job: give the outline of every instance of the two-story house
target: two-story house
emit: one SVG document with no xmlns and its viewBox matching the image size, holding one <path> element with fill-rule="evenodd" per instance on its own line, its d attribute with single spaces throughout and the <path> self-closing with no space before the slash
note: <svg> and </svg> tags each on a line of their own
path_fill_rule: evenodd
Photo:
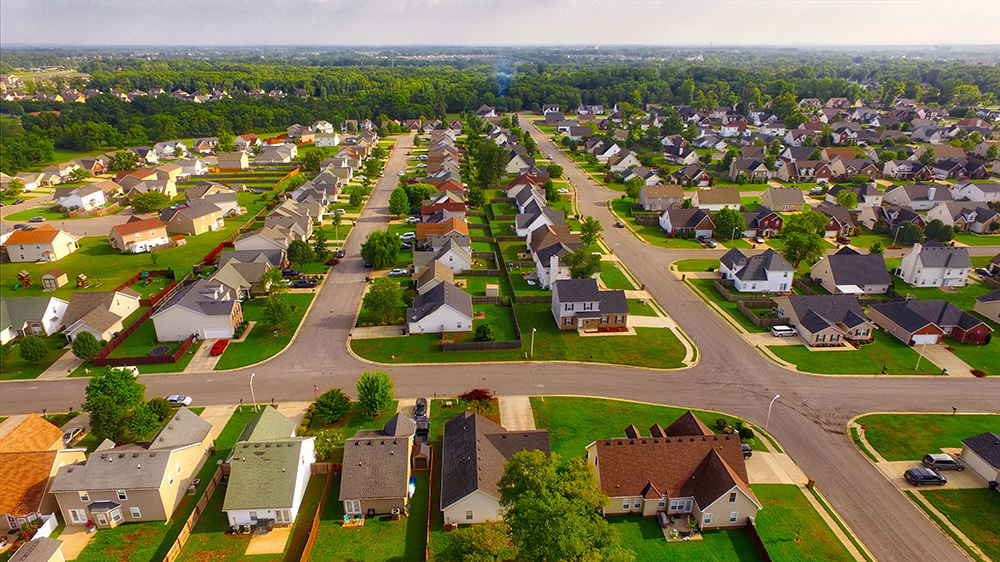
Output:
<svg viewBox="0 0 1000 562">
<path fill-rule="evenodd" d="M 113 226 L 108 236 L 110 245 L 113 249 L 138 253 L 148 252 L 162 246 L 166 246 L 170 243 L 165 224 L 160 219 L 155 217 L 145 219 L 134 214 L 126 223 Z"/>
<path fill-rule="evenodd" d="M 962 287 L 968 285 L 968 276 L 972 268 L 972 262 L 966 247 L 946 247 L 935 241 L 930 241 L 925 244 L 915 244 L 910 252 L 904 255 L 896 274 L 909 284 L 920 287 L 925 286 L 937 286 Z"/>
<path fill-rule="evenodd" d="M 892 283 L 882 254 L 861 254 L 846 245 L 834 254 L 827 255 L 811 267 L 810 275 L 813 280 L 818 282 L 833 294 L 850 294 L 854 295 L 873 294 L 885 294 Z"/>
<path fill-rule="evenodd" d="M 770 248 L 763 253 L 753 256 L 747 256 L 737 248 L 732 248 L 720 260 L 720 273 L 722 277 L 733 281 L 736 289 L 741 292 L 753 292 L 768 293 L 787 292 L 791 291 L 793 277 L 795 270 L 779 253 Z"/>
<path fill-rule="evenodd" d="M 660 184 L 662 185 L 646 186 L 642 187 L 639 194 L 639 202 L 643 210 L 650 211 L 660 211 L 680 205 L 683 201 L 684 195 L 682 186 L 678 184 Z"/>
<path fill-rule="evenodd" d="M 57 229 L 47 223 L 32 230 L 27 229 L 15 230 L 2 244 L 11 262 L 19 263 L 32 262 L 46 262 L 57 261 L 79 249 L 78 240 L 81 238 L 63 230 Z"/>
<path fill-rule="evenodd" d="M 217 281 L 211 281 L 202 279 L 180 289 L 163 304 L 151 317 L 159 341 L 182 341 L 193 335 L 201 339 L 224 338 L 232 338 L 236 330 L 243 320 L 241 305 L 235 290 Z"/>
<path fill-rule="evenodd" d="M 584 279 L 559 279 L 552 284 L 552 314 L 560 330 L 578 330 L 582 332 L 613 331 L 621 331 L 626 330 L 629 310 L 624 291 L 618 290 L 599 290 L 597 282 L 593 277 Z"/>
</svg>

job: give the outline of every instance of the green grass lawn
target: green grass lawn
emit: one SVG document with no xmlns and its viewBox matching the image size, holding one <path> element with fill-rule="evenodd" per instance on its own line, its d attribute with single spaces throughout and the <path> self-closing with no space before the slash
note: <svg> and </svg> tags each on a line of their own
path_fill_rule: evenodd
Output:
<svg viewBox="0 0 1000 562">
<path fill-rule="evenodd" d="M 510 292 L 509 285 L 498 277 L 488 277 L 477 276 L 473 277 L 458 277 L 455 281 L 462 280 L 466 282 L 465 291 L 475 296 L 486 296 L 486 284 L 494 284 L 498 285 L 499 293 L 502 296 L 509 296 Z"/>
<path fill-rule="evenodd" d="M 27 361 L 21 358 L 19 353 L 20 349 L 16 346 L 11 354 L 3 363 L 3 368 L 0 372 L 0 380 L 21 380 L 37 378 L 57 360 L 71 350 L 62 334 L 57 333 L 43 340 L 49 351 L 42 361 L 36 364 Z"/>
<path fill-rule="evenodd" d="M 524 338 L 524 348 L 520 350 L 445 352 L 440 349 L 440 336 L 436 334 L 419 334 L 392 338 L 356 339 L 351 341 L 352 350 L 365 359 L 387 363 L 407 363 L 509 361 L 523 361 L 530 348 L 531 329 L 536 327 L 534 361 L 574 361 L 632 365 L 659 369 L 680 368 L 685 354 L 683 346 L 671 330 L 659 328 L 636 328 L 637 336 L 614 336 L 581 338 L 575 331 L 563 332 L 557 328 L 548 304 L 520 304 L 514 306 Z M 656 354 L 648 353 L 649 349 L 658 349 Z"/>
<path fill-rule="evenodd" d="M 623 290 L 635 290 L 636 288 L 630 279 L 625 273 L 619 263 L 614 261 L 601 261 L 600 265 L 601 269 L 600 277 L 608 289 Z"/>
<path fill-rule="evenodd" d="M 673 262 L 678 271 L 685 272 L 699 272 L 713 270 L 718 270 L 720 265 L 720 260 L 716 259 L 684 259 Z"/>
<path fill-rule="evenodd" d="M 703 247 L 699 241 L 669 237 L 660 229 L 659 225 L 637 225 L 632 215 L 631 206 L 632 200 L 619 197 L 610 200 L 610 204 L 615 213 L 624 221 L 644 240 L 654 246 L 678 249 L 699 249 Z"/>
<path fill-rule="evenodd" d="M 51 414 L 42 417 L 57 427 L 61 428 L 81 413 L 78 411 L 71 411 L 73 412 Z"/>
<path fill-rule="evenodd" d="M 176 351 L 182 342 L 158 342 L 154 324 L 151 319 L 143 323 L 113 351 L 110 357 L 114 358 L 135 357 L 146 357 L 152 349 L 162 345 L 170 348 L 169 353 Z"/>
<path fill-rule="evenodd" d="M 808 501 L 797 486 L 788 484 L 758 484 L 751 487 L 763 507 L 758 513 L 755 523 L 759 534 L 772 558 L 776 560 L 813 560 L 827 562 L 854 562 L 854 558 Z"/>
<path fill-rule="evenodd" d="M 742 238 L 737 238 L 735 239 L 730 239 L 720 240 L 723 246 L 730 248 L 737 248 L 743 250 L 750 249 L 754 249 L 754 244 Z"/>
<path fill-rule="evenodd" d="M 961 531 L 968 537 L 991 559 L 1000 561 L 1000 535 L 997 531 L 1000 527 L 1000 506 L 995 493 L 983 488 L 978 489 L 930 490 L 919 492 L 936 508 L 940 511 Z"/>
<path fill-rule="evenodd" d="M 777 251 L 784 249 L 784 245 L 783 241 L 780 236 L 771 237 L 767 239 L 767 244 L 769 246 Z M 821 240 L 821 245 L 824 250 L 829 249 L 837 247 L 827 239 Z"/>
<path fill-rule="evenodd" d="M 525 267 L 510 269 L 508 272 L 513 290 L 516 296 L 550 296 L 552 291 L 541 288 L 535 280 L 530 285 L 525 275 L 536 272 L 533 266 L 529 267 Z"/>
<path fill-rule="evenodd" d="M 243 342 L 231 343 L 224 352 L 214 369 L 218 370 L 238 368 L 261 361 L 273 356 L 282 350 L 290 341 L 302 320 L 315 294 L 305 293 L 296 293 L 283 296 L 296 307 L 290 322 L 290 328 L 280 332 L 275 336 L 272 330 L 267 329 L 260 324 L 266 299 L 256 299 L 243 302 L 243 313 L 245 321 L 254 321 L 258 322 Z"/>
<path fill-rule="evenodd" d="M 768 328 L 758 327 L 754 324 L 743 314 L 737 310 L 737 303 L 728 301 L 721 295 L 715 287 L 712 279 L 689 279 L 687 282 L 697 288 L 704 295 L 714 303 L 724 310 L 728 315 L 747 331 L 760 333 L 767 332 Z"/>
<path fill-rule="evenodd" d="M 866 249 L 870 247 L 874 242 L 879 241 L 887 248 L 894 245 L 894 241 L 892 235 L 879 234 L 867 229 L 868 228 L 860 227 L 858 229 L 859 234 L 850 236 L 851 241 L 851 245 L 859 248 Z M 896 239 L 895 245 L 907 248 L 912 246 L 912 244 L 906 244 Z"/>
<path fill-rule="evenodd" d="M 971 246 L 985 246 L 1000 245 L 1000 236 L 996 235 L 979 235 L 967 232 L 963 232 L 954 236 L 954 241 Z"/>
<path fill-rule="evenodd" d="M 629 314 L 636 316 L 648 316 L 652 317 L 657 316 L 655 309 L 649 304 L 642 299 L 628 299 Z"/>
<path fill-rule="evenodd" d="M 925 357 L 920 360 L 919 369 L 915 369 L 919 353 L 883 331 L 875 330 L 875 343 L 862 346 L 860 350 L 846 351 L 810 351 L 807 345 L 782 345 L 768 346 L 769 350 L 783 360 L 796 365 L 799 371 L 824 374 L 855 374 L 866 375 L 879 374 L 885 365 L 889 375 L 939 375 L 942 370 Z"/>
<path fill-rule="evenodd" d="M 959 308 L 971 312 L 975 304 L 975 299 L 993 290 L 986 285 L 981 283 L 970 284 L 956 292 L 945 291 L 937 287 L 916 287 L 905 282 L 899 278 L 893 278 L 894 289 L 899 293 L 905 296 L 911 294 L 919 300 L 947 300 Z"/>
<path fill-rule="evenodd" d="M 648 428 L 657 423 L 665 428 L 688 410 L 681 408 L 615 400 L 556 396 L 552 397 L 530 397 L 536 428 L 549 430 L 551 451 L 560 455 L 563 460 L 584 455 L 588 444 L 596 440 L 624 436 L 624 429 L 633 423 L 644 435 L 649 433 Z M 738 418 L 714 412 L 692 410 L 696 416 L 715 431 L 715 419 L 724 418 L 732 425 Z M 763 449 L 758 440 L 752 446 L 756 449 Z"/>
<path fill-rule="evenodd" d="M 469 332 L 456 332 L 447 334 L 446 340 L 456 342 L 474 342 L 475 328 L 484 323 L 491 327 L 496 341 L 512 341 L 517 339 L 513 316 L 511 310 L 505 306 L 488 304 L 475 304 L 474 308 L 475 312 L 483 312 L 486 316 L 485 320 L 474 319 L 473 330 Z"/>
<path fill-rule="evenodd" d="M 1000 415 L 903 414 L 870 414 L 855 420 L 859 425 L 866 425 L 865 436 L 870 445 L 884 458 L 889 461 L 918 460 L 927 453 L 939 453 L 944 448 L 961 448 L 963 439 L 989 431 L 1000 434 Z"/>
<path fill-rule="evenodd" d="M 508 262 L 516 262 L 522 260 L 518 256 L 527 252 L 527 245 L 523 242 L 500 242 L 499 245 L 501 251 L 501 255 L 504 260 Z M 526 261 L 531 261 L 528 257 Z"/>
<path fill-rule="evenodd" d="M 612 529 L 616 529 L 622 539 L 622 545 L 635 553 L 635 562 L 687 561 L 698 562 L 754 562 L 760 559 L 746 531 L 741 529 L 709 531 L 702 534 L 703 541 L 667 542 L 655 518 L 620 516 L 606 517 Z"/>
</svg>

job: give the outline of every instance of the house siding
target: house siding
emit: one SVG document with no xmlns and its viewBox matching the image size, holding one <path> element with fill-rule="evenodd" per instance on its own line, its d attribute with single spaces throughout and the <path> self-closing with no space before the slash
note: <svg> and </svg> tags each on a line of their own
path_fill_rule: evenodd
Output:
<svg viewBox="0 0 1000 562">
<path fill-rule="evenodd" d="M 409 333 L 415 333 L 468 332 L 472 330 L 472 319 L 466 316 L 449 306 L 442 306 L 430 314 L 417 321 L 409 322 Z"/>
<path fill-rule="evenodd" d="M 489 521 L 502 521 L 502 515 L 498 514 L 501 508 L 498 500 L 479 490 L 478 490 L 447 507 L 443 511 L 445 524 L 477 524 Z M 469 509 L 474 513 L 471 520 L 466 518 L 466 513 Z"/>
<path fill-rule="evenodd" d="M 754 501 L 736 486 L 728 492 L 720 496 L 715 502 L 702 508 L 695 503 L 692 512 L 703 530 L 744 527 L 749 517 L 755 517 L 758 509 Z M 736 502 L 729 503 L 729 495 L 733 492 L 737 493 Z M 738 512 L 736 522 L 730 522 L 730 512 Z M 708 512 L 712 514 L 711 523 L 705 524 L 705 516 Z"/>
<path fill-rule="evenodd" d="M 242 321 L 242 312 L 241 305 L 237 302 L 231 314 L 226 316 L 217 315 L 213 316 L 206 316 L 179 306 L 162 312 L 153 317 L 154 326 L 159 341 L 183 341 L 197 331 L 200 339 L 220 337 L 232 338 L 236 328 Z M 225 330 L 227 335 L 216 335 L 206 336 L 206 334 L 217 333 Z"/>
</svg>

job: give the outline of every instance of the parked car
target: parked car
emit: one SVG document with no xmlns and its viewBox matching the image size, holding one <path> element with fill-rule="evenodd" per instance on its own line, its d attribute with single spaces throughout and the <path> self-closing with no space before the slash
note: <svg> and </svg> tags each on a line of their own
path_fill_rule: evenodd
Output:
<svg viewBox="0 0 1000 562">
<path fill-rule="evenodd" d="M 176 394 L 167 396 L 166 399 L 172 406 L 189 406 L 192 402 L 192 397 L 185 395 Z"/>
<path fill-rule="evenodd" d="M 345 254 L 345 253 L 344 249 L 339 249 L 336 254 L 336 258 L 339 259 L 340 259 L 344 258 Z"/>
<path fill-rule="evenodd" d="M 38 223 L 45 222 L 47 218 L 40 216 L 35 216 L 37 217 L 33 217 L 27 222 L 34 223 Z"/>
<path fill-rule="evenodd" d="M 765 243 L 765 241 L 763 237 L 759 235 L 758 235 L 753 238 L 754 243 L 761 244 Z"/>
<path fill-rule="evenodd" d="M 291 283 L 290 286 L 292 288 L 313 288 L 317 285 L 316 281 L 307 279 L 300 279 Z"/>
<path fill-rule="evenodd" d="M 978 274 L 984 277 L 988 277 L 993 278 L 996 274 L 992 271 L 988 269 L 984 268 L 976 268 L 975 271 Z"/>
<path fill-rule="evenodd" d="M 406 269 L 399 268 L 395 268 L 390 271 L 388 275 L 393 277 L 400 276 L 406 276 L 408 273 Z"/>
<path fill-rule="evenodd" d="M 708 248 L 713 249 L 717 247 L 717 243 L 713 240 L 709 239 L 707 239 L 702 242 L 708 247 Z"/>
<path fill-rule="evenodd" d="M 364 263 L 364 267 L 368 268 L 372 268 L 373 266 L 374 265 L 369 262 L 365 261 Z"/>
<path fill-rule="evenodd" d="M 398 171 L 398 176 L 402 177 L 405 173 L 404 171 L 400 171 L 399 173 Z"/>
<path fill-rule="evenodd" d="M 796 336 L 796 331 L 789 326 L 785 325 L 775 325 L 770 328 L 772 336 L 777 337 L 781 337 Z"/>
<path fill-rule="evenodd" d="M 401 250 L 410 250 L 413 248 L 413 244 L 410 242 L 402 242 L 401 245 Z"/>
<path fill-rule="evenodd" d="M 850 244 L 850 238 L 849 238 L 845 236 L 839 236 L 835 239 L 839 244 L 846 245 Z"/>
<path fill-rule="evenodd" d="M 218 339 L 212 347 L 210 351 L 210 356 L 217 356 L 222 354 L 228 345 L 229 341 L 228 339 Z"/>
<path fill-rule="evenodd" d="M 25 201 L 24 199 L 16 199 L 13 204 L 16 205 L 26 202 Z"/>
<path fill-rule="evenodd" d="M 742 443 L 741 446 L 744 459 L 748 459 L 753 455 L 752 449 L 750 445 L 746 443 Z"/>
<path fill-rule="evenodd" d="M 416 236 L 415 232 L 407 232 L 401 235 L 400 236 L 401 240 L 415 240 Z"/>
<path fill-rule="evenodd" d="M 414 417 L 423 417 L 427 415 L 427 402 L 426 398 L 421 397 L 416 400 L 414 411 Z"/>
<path fill-rule="evenodd" d="M 564 194 L 569 193 L 569 190 L 566 188 L 561 188 L 557 190 L 558 192 Z"/>
<path fill-rule="evenodd" d="M 408 224 L 415 224 L 420 222 L 420 219 L 416 217 L 409 217 L 404 221 Z"/>
<path fill-rule="evenodd" d="M 904 478 L 913 485 L 919 487 L 925 484 L 932 484 L 943 485 L 947 482 L 947 478 L 939 472 L 933 469 L 927 468 L 910 468 L 904 474 Z"/>
<path fill-rule="evenodd" d="M 418 207 L 414 208 L 411 208 L 408 214 L 412 216 L 419 217 L 422 215 L 421 209 Z"/>
<path fill-rule="evenodd" d="M 617 228 L 624 228 L 625 226 L 625 224 L 621 221 L 616 221 L 613 225 Z"/>
<path fill-rule="evenodd" d="M 29 225 L 22 223 L 16 223 L 13 228 L 16 230 L 23 230 L 29 228 Z"/>
<path fill-rule="evenodd" d="M 822 187 L 815 187 L 810 189 L 809 193 L 811 194 L 809 195 L 818 195 L 822 194 Z"/>
<path fill-rule="evenodd" d="M 84 426 L 73 426 L 65 431 L 62 437 L 64 446 L 69 447 L 76 438 L 81 435 L 84 431 Z"/>
<path fill-rule="evenodd" d="M 288 268 L 290 269 L 283 269 L 282 272 L 283 277 L 289 278 L 294 277 L 299 277 L 303 275 L 301 271 L 294 269 Z"/>
<path fill-rule="evenodd" d="M 922 459 L 923 465 L 928 468 L 940 470 L 950 470 L 963 471 L 965 467 L 961 460 L 955 458 L 947 454 L 927 454 Z"/>
</svg>

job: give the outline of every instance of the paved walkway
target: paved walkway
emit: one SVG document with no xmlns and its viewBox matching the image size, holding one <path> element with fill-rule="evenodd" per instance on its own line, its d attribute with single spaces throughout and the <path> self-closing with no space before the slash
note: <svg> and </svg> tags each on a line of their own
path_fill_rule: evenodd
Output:
<svg viewBox="0 0 1000 562">
<path fill-rule="evenodd" d="M 237 405 L 213 405 L 205 407 L 200 417 L 212 425 L 209 435 L 212 440 L 217 438 L 236 409 Z"/>
<path fill-rule="evenodd" d="M 63 541 L 61 548 L 62 553 L 65 560 L 72 560 L 78 558 L 79 556 L 96 533 L 88 533 L 86 527 L 82 526 L 66 526 L 57 539 Z"/>
<path fill-rule="evenodd" d="M 947 370 L 947 375 L 959 377 L 973 377 L 970 366 L 953 353 L 947 350 L 944 345 L 927 345 L 923 351 L 923 355 L 925 359 L 929 360 L 939 367 Z M 914 349 L 919 352 L 923 346 L 919 346 Z"/>
<path fill-rule="evenodd" d="M 506 429 L 511 431 L 522 430 L 531 430 L 535 429 L 535 424 L 529 398 L 528 396 L 498 396 L 501 422 L 501 425 Z"/>
<path fill-rule="evenodd" d="M 37 378 L 37 380 L 49 380 L 66 378 L 85 361 L 76 357 L 71 350 L 68 350 Z"/>
<path fill-rule="evenodd" d="M 352 339 L 362 339 L 381 338 L 398 337 L 405 334 L 405 326 L 397 325 L 391 325 L 389 326 L 356 327 L 351 330 L 351 335 Z"/>
<path fill-rule="evenodd" d="M 753 455 L 746 462 L 747 471 L 750 484 L 787 484 L 804 485 L 808 480 L 806 476 L 787 454 L 761 451 L 754 451 Z"/>
<path fill-rule="evenodd" d="M 635 327 L 668 328 L 673 328 L 677 326 L 668 316 L 651 316 L 629 315 L 628 320 L 628 327 Z"/>
<path fill-rule="evenodd" d="M 277 412 L 291 419 L 298 425 L 302 420 L 311 402 L 283 402 L 278 405 Z"/>
<path fill-rule="evenodd" d="M 416 398 L 399 398 L 397 406 L 397 413 L 401 414 L 412 419 L 414 416 L 413 414 L 416 401 Z"/>
</svg>

